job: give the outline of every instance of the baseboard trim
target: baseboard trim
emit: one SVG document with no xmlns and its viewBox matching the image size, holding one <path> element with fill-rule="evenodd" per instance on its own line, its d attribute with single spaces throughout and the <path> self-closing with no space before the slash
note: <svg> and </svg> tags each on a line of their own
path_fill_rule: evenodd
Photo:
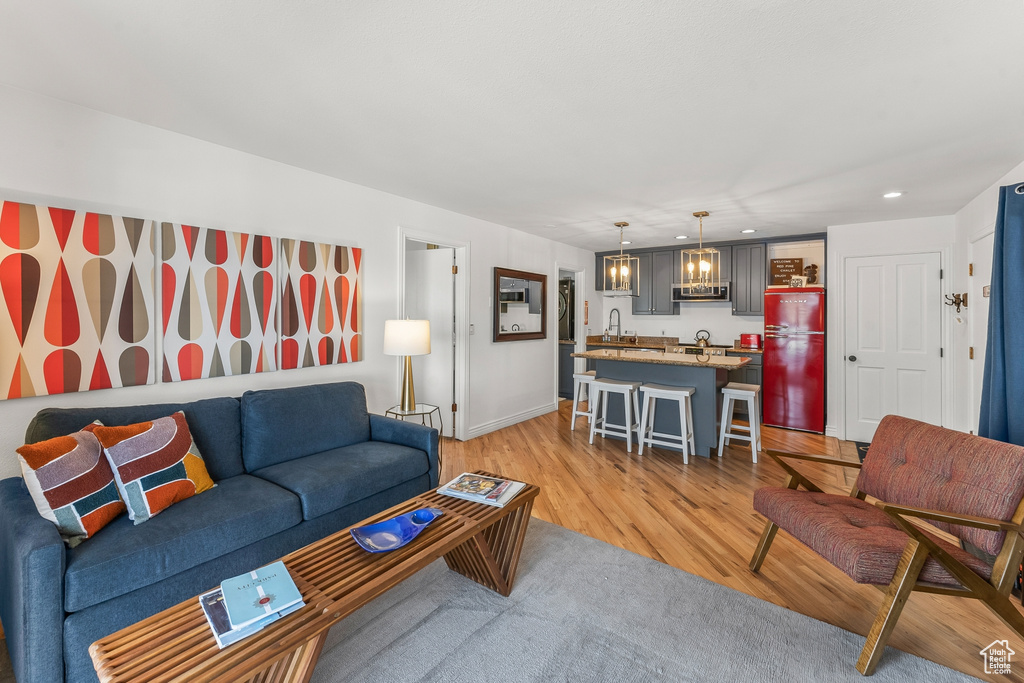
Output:
<svg viewBox="0 0 1024 683">
<path fill-rule="evenodd" d="M 497 420 L 472 427 L 467 430 L 467 440 L 475 438 L 521 422 L 553 412 L 558 410 L 557 402 L 548 404 Z"/>
<path fill-rule="evenodd" d="M 838 438 L 838 428 L 834 425 L 825 425 L 825 436 L 831 437 Z"/>
</svg>

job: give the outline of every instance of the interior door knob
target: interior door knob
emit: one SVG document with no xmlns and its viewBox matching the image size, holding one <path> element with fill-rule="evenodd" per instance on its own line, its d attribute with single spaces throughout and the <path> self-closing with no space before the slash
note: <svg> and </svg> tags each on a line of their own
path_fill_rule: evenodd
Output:
<svg viewBox="0 0 1024 683">
<path fill-rule="evenodd" d="M 856 362 L 857 358 L 855 355 L 851 355 L 849 356 L 848 357 L 849 361 L 854 362 Z"/>
</svg>

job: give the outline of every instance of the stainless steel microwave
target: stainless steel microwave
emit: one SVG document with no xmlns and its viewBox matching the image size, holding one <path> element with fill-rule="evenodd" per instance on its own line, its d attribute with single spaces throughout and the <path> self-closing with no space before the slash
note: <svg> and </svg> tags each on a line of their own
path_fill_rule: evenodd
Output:
<svg viewBox="0 0 1024 683">
<path fill-rule="evenodd" d="M 730 282 L 726 281 L 720 283 L 718 287 L 711 288 L 688 284 L 673 284 L 672 289 L 672 302 L 706 302 L 731 301 L 731 293 Z"/>
</svg>

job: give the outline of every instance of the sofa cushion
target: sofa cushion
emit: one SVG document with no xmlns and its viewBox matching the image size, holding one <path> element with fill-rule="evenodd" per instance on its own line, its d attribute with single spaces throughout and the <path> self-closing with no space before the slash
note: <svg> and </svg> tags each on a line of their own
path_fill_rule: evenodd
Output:
<svg viewBox="0 0 1024 683">
<path fill-rule="evenodd" d="M 184 412 L 194 440 L 203 456 L 210 476 L 216 481 L 243 473 L 239 400 L 232 397 L 220 397 L 191 402 L 110 407 L 74 408 L 46 408 L 39 411 L 29 424 L 26 431 L 25 442 L 32 443 L 75 432 L 96 419 L 109 426 L 132 424 L 161 418 L 180 410 Z"/>
<path fill-rule="evenodd" d="M 360 384 L 353 382 L 335 383 L 245 392 L 241 399 L 241 412 L 243 455 L 246 471 L 251 472 L 290 460 L 367 441 L 371 436 L 364 389 Z"/>
<path fill-rule="evenodd" d="M 859 583 L 887 585 L 892 581 L 901 555 L 910 538 L 886 513 L 876 506 L 854 497 L 804 491 L 778 487 L 766 487 L 755 491 L 753 508 Z M 991 567 L 958 547 L 932 534 L 927 534 L 931 539 L 986 580 L 991 576 Z M 933 558 L 929 556 L 919 576 L 919 581 L 958 586 L 958 581 Z"/>
<path fill-rule="evenodd" d="M 263 479 L 244 474 L 219 481 L 217 487 L 176 504 L 142 526 L 134 526 L 126 515 L 111 523 L 88 541 L 68 551 L 65 578 L 65 610 L 74 612 L 142 587 L 146 586 L 294 526 L 301 521 L 301 507 L 295 495 Z M 197 593 L 207 587 L 196 586 Z"/>
<path fill-rule="evenodd" d="M 111 427 L 97 426 L 94 431 L 113 470 L 119 491 L 135 524 L 141 524 L 176 503 L 215 487 L 208 473 L 202 456 L 194 443 L 184 413 L 179 411 L 172 415 L 153 420 L 130 425 Z"/>
<path fill-rule="evenodd" d="M 427 454 L 421 450 L 382 442 L 370 441 L 311 455 L 258 470 L 253 474 L 270 481 L 296 494 L 301 500 L 303 519 L 310 520 L 366 498 L 427 473 L 429 468 Z"/>
<path fill-rule="evenodd" d="M 55 524 L 62 537 L 72 547 L 86 539 L 125 511 L 125 505 L 119 494 L 111 468 L 93 431 L 100 423 L 93 423 L 76 433 L 22 446 L 17 451 L 26 486 L 40 515 Z"/>
</svg>

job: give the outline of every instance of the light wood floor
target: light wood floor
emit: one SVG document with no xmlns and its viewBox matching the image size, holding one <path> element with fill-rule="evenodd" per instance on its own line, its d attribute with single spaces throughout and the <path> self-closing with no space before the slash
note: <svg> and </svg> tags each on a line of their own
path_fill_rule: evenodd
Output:
<svg viewBox="0 0 1024 683">
<path fill-rule="evenodd" d="M 468 470 L 484 469 L 541 485 L 542 491 L 534 506 L 534 516 L 668 564 L 720 584 L 863 635 L 868 631 L 883 594 L 876 588 L 857 584 L 780 531 L 758 575 L 747 566 L 765 522 L 751 507 L 752 492 L 763 485 L 781 485 L 785 475 L 766 455 L 753 465 L 749 448 L 727 447 L 723 459 L 694 457 L 684 467 L 680 453 L 661 449 L 645 450 L 644 456 L 626 453 L 624 442 L 597 438 L 591 447 L 584 419 L 580 418 L 575 432 L 569 430 L 570 401 L 561 401 L 559 411 L 463 443 L 445 439 L 442 483 Z M 913 593 L 891 639 L 889 645 L 984 679 L 981 649 L 995 640 L 1008 639 L 1020 662 L 1012 661 L 1014 675 L 1008 680 L 1024 681 L 1024 642 L 981 604 L 969 600 Z M 788 430 L 764 428 L 763 448 L 825 454 L 856 460 L 852 443 Z M 846 494 L 850 488 L 843 468 L 802 463 L 800 468 L 827 491 Z"/>
</svg>

